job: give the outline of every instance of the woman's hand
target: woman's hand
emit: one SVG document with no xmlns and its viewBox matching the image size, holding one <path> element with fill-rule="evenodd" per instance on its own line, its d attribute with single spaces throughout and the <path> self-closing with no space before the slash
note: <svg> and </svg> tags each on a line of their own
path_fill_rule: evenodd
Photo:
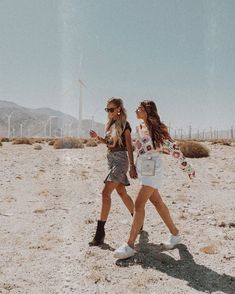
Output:
<svg viewBox="0 0 235 294">
<path fill-rule="evenodd" d="M 106 144 L 107 148 L 110 150 L 114 149 L 115 147 L 115 145 L 113 144 Z"/>
<path fill-rule="evenodd" d="M 131 165 L 130 168 L 129 174 L 132 179 L 137 179 L 138 177 L 138 176 L 135 165 Z"/>
<path fill-rule="evenodd" d="M 97 136 L 98 136 L 96 132 L 92 130 L 90 130 L 90 136 L 93 138 L 97 138 Z"/>
</svg>

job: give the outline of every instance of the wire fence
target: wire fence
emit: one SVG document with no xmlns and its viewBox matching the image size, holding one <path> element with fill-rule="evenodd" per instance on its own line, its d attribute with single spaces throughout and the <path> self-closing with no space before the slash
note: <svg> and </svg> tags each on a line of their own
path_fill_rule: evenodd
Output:
<svg viewBox="0 0 235 294">
<path fill-rule="evenodd" d="M 210 127 L 209 129 L 205 129 L 193 128 L 191 125 L 187 128 L 175 128 L 169 127 L 168 129 L 172 138 L 184 140 L 184 139 L 193 140 L 210 140 L 229 139 L 234 140 L 235 128 L 232 126 L 226 130 L 220 130 L 217 128 Z"/>
</svg>

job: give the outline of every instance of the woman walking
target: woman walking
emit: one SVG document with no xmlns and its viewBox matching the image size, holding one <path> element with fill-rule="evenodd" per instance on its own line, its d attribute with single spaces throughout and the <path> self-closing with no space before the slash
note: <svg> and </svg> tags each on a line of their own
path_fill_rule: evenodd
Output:
<svg viewBox="0 0 235 294">
<path fill-rule="evenodd" d="M 134 244 L 141 226 L 144 220 L 145 214 L 145 204 L 149 199 L 154 206 L 171 233 L 169 240 L 164 244 L 166 249 L 171 249 L 181 241 L 179 231 L 176 227 L 171 217 L 168 209 L 161 197 L 158 190 L 160 188 L 163 174 L 162 161 L 162 157 L 159 151 L 163 150 L 163 148 L 169 152 L 173 157 L 178 159 L 182 170 L 187 173 L 191 180 L 195 175 L 195 172 L 191 165 L 187 163 L 183 155 L 174 141 L 172 140 L 165 124 L 161 122 L 155 102 L 146 100 L 141 102 L 136 111 L 137 118 L 143 120 L 143 122 L 138 128 L 138 137 L 135 143 L 137 150 L 137 159 L 136 163 L 138 176 L 141 186 L 135 202 L 135 209 L 133 221 L 128 241 L 114 252 L 114 258 L 124 259 L 133 256 L 136 252 L 134 249 Z"/>
<path fill-rule="evenodd" d="M 114 190 L 116 190 L 127 208 L 133 216 L 134 204 L 130 196 L 128 195 L 125 187 L 130 185 L 127 175 L 129 163 L 130 161 L 130 175 L 132 178 L 136 178 L 137 174 L 135 169 L 132 144 L 131 135 L 131 128 L 127 118 L 126 110 L 125 110 L 122 99 L 118 98 L 112 98 L 107 102 L 107 106 L 105 109 L 108 114 L 108 121 L 106 127 L 106 134 L 105 138 L 100 137 L 93 131 L 90 132 L 91 137 L 96 138 L 101 142 L 106 144 L 108 148 L 107 156 L 109 171 L 108 175 L 104 181 L 105 185 L 102 192 L 102 206 L 100 216 L 100 218 L 97 223 L 97 227 L 95 235 L 93 239 L 89 244 L 91 246 L 97 246 L 104 243 L 105 231 L 104 227 L 108 217 L 111 206 L 111 195 Z"/>
</svg>

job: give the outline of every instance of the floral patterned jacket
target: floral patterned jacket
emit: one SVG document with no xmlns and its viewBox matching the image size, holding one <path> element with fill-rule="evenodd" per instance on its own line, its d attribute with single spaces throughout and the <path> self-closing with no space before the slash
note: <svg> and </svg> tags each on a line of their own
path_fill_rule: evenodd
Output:
<svg viewBox="0 0 235 294">
<path fill-rule="evenodd" d="M 163 144 L 160 148 L 154 149 L 152 139 L 147 128 L 144 123 L 139 125 L 138 128 L 137 137 L 134 141 L 137 151 L 137 157 L 147 153 L 158 152 L 164 151 L 168 153 L 179 161 L 180 167 L 183 171 L 187 173 L 191 180 L 195 175 L 195 171 L 193 167 L 189 164 L 177 145 L 177 143 L 168 139 L 163 141 L 165 142 Z"/>
</svg>

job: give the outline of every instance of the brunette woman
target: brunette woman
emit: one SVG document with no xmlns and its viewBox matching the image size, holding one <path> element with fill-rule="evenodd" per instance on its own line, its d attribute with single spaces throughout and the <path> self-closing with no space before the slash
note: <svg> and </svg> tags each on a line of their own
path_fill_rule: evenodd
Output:
<svg viewBox="0 0 235 294">
<path fill-rule="evenodd" d="M 191 179 L 195 176 L 195 172 L 191 165 L 189 165 L 177 145 L 172 139 L 165 124 L 160 119 L 155 103 L 153 101 L 143 100 L 136 110 L 137 118 L 143 120 L 143 122 L 138 128 L 138 137 L 135 143 L 137 150 L 137 159 L 136 163 L 138 176 L 140 183 L 140 189 L 137 197 L 135 201 L 135 208 L 133 222 L 128 241 L 114 252 L 114 258 L 124 259 L 133 256 L 136 252 L 134 249 L 134 244 L 141 226 L 144 220 L 145 212 L 145 204 L 149 199 L 152 203 L 168 228 L 171 234 L 169 240 L 163 244 L 167 249 L 171 249 L 181 241 L 178 228 L 175 225 L 171 217 L 168 209 L 161 197 L 159 193 L 163 174 L 162 160 L 162 156 L 159 151 L 163 150 L 163 148 L 169 152 L 173 157 L 178 159 L 181 169 L 188 174 L 189 178 Z"/>
</svg>

